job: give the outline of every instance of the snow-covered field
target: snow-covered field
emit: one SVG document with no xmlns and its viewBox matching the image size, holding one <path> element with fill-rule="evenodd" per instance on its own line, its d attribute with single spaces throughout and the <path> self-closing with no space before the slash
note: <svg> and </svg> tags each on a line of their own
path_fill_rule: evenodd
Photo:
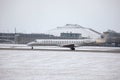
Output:
<svg viewBox="0 0 120 80">
<path fill-rule="evenodd" d="M 0 80 L 120 80 L 120 54 L 118 53 L 111 53 L 89 52 L 85 52 L 67 51 L 45 51 L 35 50 L 37 51 L 31 50 L 0 50 Z M 93 47 L 89 47 L 90 49 L 94 49 L 95 48 Z M 95 49 L 98 49 L 97 46 Z M 101 49 L 102 51 L 102 46 Z M 84 48 L 83 46 L 82 48 Z"/>
</svg>

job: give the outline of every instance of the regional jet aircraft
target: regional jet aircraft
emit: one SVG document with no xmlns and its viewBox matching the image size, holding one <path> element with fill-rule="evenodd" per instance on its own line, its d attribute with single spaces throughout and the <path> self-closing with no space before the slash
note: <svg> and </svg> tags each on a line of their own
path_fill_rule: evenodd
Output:
<svg viewBox="0 0 120 80">
<path fill-rule="evenodd" d="M 96 42 L 95 39 L 36 39 L 35 41 L 28 43 L 28 46 L 32 46 L 31 47 L 33 50 L 33 46 L 54 46 L 67 47 L 71 49 L 71 50 L 75 50 L 75 47 L 77 47 L 81 46 L 85 44 L 95 43 Z"/>
</svg>

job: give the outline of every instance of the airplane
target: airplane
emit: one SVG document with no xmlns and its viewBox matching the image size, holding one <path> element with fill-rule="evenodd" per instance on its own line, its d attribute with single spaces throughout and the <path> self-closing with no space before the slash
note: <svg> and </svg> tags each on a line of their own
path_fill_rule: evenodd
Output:
<svg viewBox="0 0 120 80">
<path fill-rule="evenodd" d="M 95 43 L 97 41 L 94 39 L 36 39 L 36 40 L 28 43 L 27 45 L 32 47 L 30 48 L 33 49 L 33 46 L 57 46 L 70 48 L 71 50 L 75 50 L 75 47 L 77 47 L 81 46 L 85 44 Z"/>
</svg>

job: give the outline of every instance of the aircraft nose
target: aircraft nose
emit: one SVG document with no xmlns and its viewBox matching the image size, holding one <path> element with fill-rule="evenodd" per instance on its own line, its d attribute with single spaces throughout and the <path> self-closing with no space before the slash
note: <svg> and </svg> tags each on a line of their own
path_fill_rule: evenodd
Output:
<svg viewBox="0 0 120 80">
<path fill-rule="evenodd" d="M 26 45 L 31 46 L 35 43 L 34 42 L 30 42 Z"/>
</svg>

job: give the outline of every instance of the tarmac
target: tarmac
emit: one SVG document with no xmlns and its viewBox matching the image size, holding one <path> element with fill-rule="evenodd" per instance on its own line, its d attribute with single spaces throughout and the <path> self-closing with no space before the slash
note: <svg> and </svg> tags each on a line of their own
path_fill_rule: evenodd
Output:
<svg viewBox="0 0 120 80">
<path fill-rule="evenodd" d="M 34 47 L 34 49 L 30 49 L 32 48 L 26 45 L 18 45 L 20 44 L 16 45 L 8 45 L 4 44 L 6 45 L 2 44 L 1 46 L 0 44 L 0 50 L 20 50 L 35 51 L 64 51 L 62 52 L 67 51 L 73 51 L 68 48 L 63 47 L 51 46 L 46 46 Z M 95 46 L 83 46 L 79 47 L 76 47 L 76 50 L 73 52 L 100 52 L 105 53 L 103 52 L 112 53 L 120 53 L 120 47 L 109 47 Z"/>
</svg>

